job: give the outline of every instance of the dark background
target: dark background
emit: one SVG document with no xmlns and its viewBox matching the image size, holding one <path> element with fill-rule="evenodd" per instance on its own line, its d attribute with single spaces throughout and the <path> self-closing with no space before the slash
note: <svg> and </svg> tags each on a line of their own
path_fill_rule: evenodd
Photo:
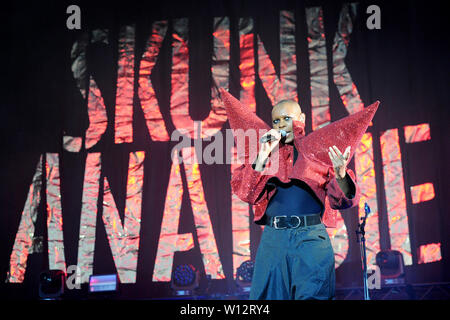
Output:
<svg viewBox="0 0 450 320">
<path fill-rule="evenodd" d="M 195 120 L 203 120 L 209 113 L 211 80 L 209 76 L 212 47 L 212 17 L 229 16 L 231 36 L 230 93 L 239 96 L 239 49 L 237 24 L 239 17 L 254 16 L 256 29 L 279 73 L 279 10 L 295 11 L 297 35 L 298 93 L 308 120 L 307 132 L 311 131 L 309 66 L 305 36 L 306 24 L 303 18 L 305 7 L 323 6 L 329 60 L 342 1 L 164 1 L 82 2 L 78 1 L 13 2 L 2 4 L 1 19 L 2 27 L 0 124 L 2 145 L 0 191 L 0 279 L 3 296 L 36 298 L 38 274 L 48 266 L 47 254 L 33 254 L 29 256 L 24 284 L 4 284 L 12 248 L 30 183 L 40 155 L 47 152 L 59 152 L 61 160 L 61 184 L 66 264 L 76 264 L 82 189 L 86 151 L 75 154 L 63 151 L 61 143 L 64 130 L 68 135 L 82 136 L 88 126 L 87 109 L 74 80 L 71 70 L 70 48 L 81 32 L 98 28 L 109 28 L 109 46 L 91 45 L 88 50 L 88 72 L 93 75 L 102 93 L 108 113 L 108 128 L 101 140 L 91 151 L 102 152 L 102 177 L 107 176 L 120 213 L 123 217 L 129 151 L 146 150 L 140 248 L 136 284 L 123 286 L 122 298 L 156 298 L 170 295 L 168 283 L 155 283 L 151 280 L 170 169 L 170 152 L 173 142 L 152 142 L 148 134 L 138 100 L 134 104 L 134 143 L 115 145 L 113 140 L 115 95 L 117 76 L 117 41 L 120 25 L 136 22 L 136 68 L 154 21 L 169 19 L 169 35 L 171 31 L 170 18 L 189 17 L 190 91 L 191 116 Z M 399 128 L 413 261 L 413 265 L 407 268 L 408 280 L 413 283 L 450 281 L 450 260 L 448 192 L 449 163 L 448 60 L 449 55 L 447 17 L 443 1 L 360 1 L 346 60 L 346 65 L 365 105 L 380 99 L 381 105 L 369 130 L 373 135 L 376 178 L 377 183 L 381 249 L 390 248 L 379 139 L 381 131 Z M 230 173 L 229 166 L 200 165 L 203 185 L 219 252 L 227 279 L 212 281 L 211 292 L 226 293 L 234 290 L 232 279 Z M 171 56 L 170 37 L 166 37 L 152 76 L 160 107 L 170 134 L 174 129 L 169 113 Z M 344 217 L 349 235 L 349 250 L 347 258 L 337 272 L 337 287 L 361 286 L 359 249 L 353 234 L 357 224 L 357 210 L 352 208 Z M 186 178 L 182 169 L 182 177 L 185 188 L 179 233 L 194 232 L 195 248 L 188 252 L 175 253 L 174 263 L 193 263 L 203 269 L 186 187 Z M 98 220 L 94 265 L 94 274 L 116 272 L 103 224 Z M 403 126 L 430 123 L 432 141 L 410 144 L 404 144 Z M 412 206 L 409 186 L 432 181 L 436 194 L 433 200 Z M 421 244 L 441 242 L 442 261 L 418 265 L 417 249 Z M 330 109 L 332 121 L 347 115 L 332 79 L 332 71 L 329 63 Z M 269 123 L 271 106 L 258 77 L 256 83 L 257 114 Z M 66 28 L 66 7 L 75 3 L 81 7 L 82 31 L 73 31 Z M 381 7 L 381 30 L 367 30 L 365 23 L 367 16 L 365 10 L 372 3 Z M 44 191 L 35 234 L 46 238 Z M 252 254 L 254 258 L 260 234 L 259 227 L 251 224 Z M 207 285 L 202 273 L 201 288 L 205 289 Z M 98 219 L 103 212 L 99 205 Z"/>
</svg>

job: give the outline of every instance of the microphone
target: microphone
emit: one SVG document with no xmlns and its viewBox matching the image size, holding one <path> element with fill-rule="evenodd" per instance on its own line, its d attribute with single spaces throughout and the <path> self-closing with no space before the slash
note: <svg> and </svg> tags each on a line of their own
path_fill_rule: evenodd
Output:
<svg viewBox="0 0 450 320">
<path fill-rule="evenodd" d="M 366 201 L 364 206 L 366 217 L 370 212 L 371 214 L 371 210 L 368 204 L 367 203 Z"/>
<path fill-rule="evenodd" d="M 264 136 L 260 139 L 261 143 L 264 143 L 275 140 L 277 139 L 273 136 L 269 134 L 269 135 Z M 282 130 L 280 130 L 280 133 L 282 137 L 286 137 L 287 134 L 286 131 Z"/>
</svg>

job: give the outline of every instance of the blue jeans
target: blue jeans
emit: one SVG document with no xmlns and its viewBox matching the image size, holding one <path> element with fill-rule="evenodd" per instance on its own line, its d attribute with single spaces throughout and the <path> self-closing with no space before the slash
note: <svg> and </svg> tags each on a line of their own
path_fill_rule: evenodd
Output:
<svg viewBox="0 0 450 320">
<path fill-rule="evenodd" d="M 333 248 L 324 224 L 319 224 L 295 229 L 276 229 L 265 225 L 256 257 L 249 300 L 274 300 L 333 299 L 335 292 L 335 264 Z"/>
</svg>

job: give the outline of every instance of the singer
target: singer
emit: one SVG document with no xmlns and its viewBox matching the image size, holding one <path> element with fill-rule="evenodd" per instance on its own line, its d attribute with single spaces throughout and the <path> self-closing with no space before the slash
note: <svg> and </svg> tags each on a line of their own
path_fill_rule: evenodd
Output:
<svg viewBox="0 0 450 320">
<path fill-rule="evenodd" d="M 261 139 L 255 162 L 239 166 L 232 174 L 231 186 L 233 191 L 242 200 L 255 206 L 254 220 L 258 224 L 265 225 L 256 256 L 250 296 L 250 300 L 261 299 L 276 300 L 297 299 L 333 299 L 335 292 L 335 266 L 334 253 L 326 227 L 335 227 L 335 210 L 347 209 L 358 205 L 360 194 L 353 171 L 347 168 L 355 148 L 366 130 L 378 106 L 379 101 L 358 113 L 347 117 L 305 136 L 305 115 L 296 101 L 285 100 L 276 104 L 272 110 L 272 128 Z M 222 98 L 225 104 L 230 125 L 234 130 L 243 126 L 257 128 L 264 126 L 262 120 L 252 113 L 228 92 L 221 90 Z M 265 174 L 266 162 L 278 151 L 279 167 L 275 175 Z M 281 130 L 286 133 L 284 137 L 280 134 Z"/>
</svg>

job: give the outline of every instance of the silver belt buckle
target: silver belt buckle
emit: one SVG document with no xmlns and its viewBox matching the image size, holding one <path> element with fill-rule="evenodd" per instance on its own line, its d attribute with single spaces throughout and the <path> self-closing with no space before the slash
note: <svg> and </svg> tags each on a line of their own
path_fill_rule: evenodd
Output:
<svg viewBox="0 0 450 320">
<path fill-rule="evenodd" d="M 299 216 L 291 216 L 297 218 L 298 222 L 297 226 L 291 228 L 296 228 L 300 227 L 301 223 L 301 220 Z M 306 225 L 306 218 L 305 220 L 305 227 Z"/>
<path fill-rule="evenodd" d="M 278 222 L 278 218 L 287 217 L 286 215 L 282 216 L 274 216 L 273 225 L 274 223 L 274 228 L 277 229 L 285 229 L 288 227 L 284 227 L 282 228 L 278 227 L 277 222 Z"/>
</svg>

